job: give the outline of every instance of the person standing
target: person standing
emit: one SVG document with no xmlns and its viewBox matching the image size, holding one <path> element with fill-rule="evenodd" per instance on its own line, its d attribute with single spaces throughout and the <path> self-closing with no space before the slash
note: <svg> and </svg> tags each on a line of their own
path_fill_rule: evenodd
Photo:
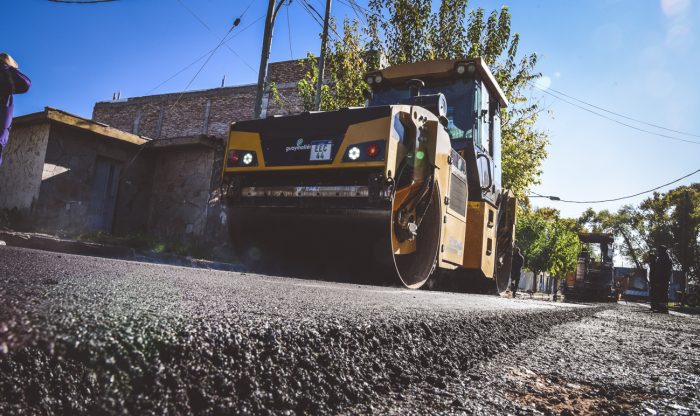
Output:
<svg viewBox="0 0 700 416">
<path fill-rule="evenodd" d="M 524 264 L 524 258 L 520 251 L 519 247 L 515 246 L 514 251 L 511 262 L 511 285 L 512 297 L 515 298 L 520 279 L 521 271 Z"/>
<path fill-rule="evenodd" d="M 656 291 L 656 312 L 668 313 L 668 294 L 670 279 L 672 271 L 672 263 L 667 251 L 667 247 L 663 245 L 659 245 L 657 252 L 656 265 L 656 278 L 657 282 Z"/>
<path fill-rule="evenodd" d="M 657 309 L 658 297 L 658 279 L 657 258 L 655 253 L 653 250 L 648 253 L 647 258 L 647 262 L 649 266 L 649 297 L 650 305 L 653 312 Z"/>
<path fill-rule="evenodd" d="M 13 115 L 13 95 L 27 92 L 31 85 L 30 79 L 18 69 L 18 64 L 11 56 L 5 53 L 0 53 L 0 130 L 0 160 L 0 167 L 2 163 L 2 154 L 5 147 L 8 142 Z"/>
</svg>

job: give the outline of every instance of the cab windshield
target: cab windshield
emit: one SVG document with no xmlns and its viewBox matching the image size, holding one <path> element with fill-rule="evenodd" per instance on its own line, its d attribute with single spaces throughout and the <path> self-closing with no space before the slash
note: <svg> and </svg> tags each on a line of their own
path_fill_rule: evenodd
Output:
<svg viewBox="0 0 700 416">
<path fill-rule="evenodd" d="M 421 95 L 427 95 L 441 93 L 445 96 L 447 104 L 447 115 L 448 123 L 447 130 L 450 137 L 453 141 L 463 141 L 467 139 L 472 139 L 473 132 L 474 112 L 474 90 L 473 83 L 466 80 L 460 80 L 453 83 L 441 85 L 429 85 L 421 89 Z M 370 106 L 391 105 L 395 105 L 410 98 L 408 87 L 391 87 L 383 89 L 378 89 L 374 91 L 373 96 L 369 103 Z"/>
</svg>

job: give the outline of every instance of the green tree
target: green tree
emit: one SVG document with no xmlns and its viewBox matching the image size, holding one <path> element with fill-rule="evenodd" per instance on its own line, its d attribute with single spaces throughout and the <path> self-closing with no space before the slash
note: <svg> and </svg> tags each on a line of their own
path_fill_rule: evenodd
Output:
<svg viewBox="0 0 700 416">
<path fill-rule="evenodd" d="M 368 88 L 363 78 L 368 69 L 365 46 L 366 42 L 360 33 L 358 21 L 345 19 L 343 23 L 343 31 L 342 40 L 336 39 L 329 44 L 329 51 L 326 61 L 325 81 L 322 87 L 320 109 L 324 111 L 330 111 L 353 106 L 362 106 L 364 102 L 363 91 Z M 316 94 L 317 82 L 319 74 L 317 60 L 312 54 L 308 52 L 306 60 L 299 61 L 301 66 L 308 69 L 303 79 L 297 83 L 297 89 L 302 99 L 304 110 L 309 111 L 313 109 L 314 99 Z M 335 21 L 330 21 L 331 32 L 335 33 Z"/>
<path fill-rule="evenodd" d="M 544 217 L 535 211 L 527 210 L 522 210 L 519 216 L 516 225 L 516 243 L 520 249 L 525 260 L 524 267 L 534 273 L 536 278 L 540 272 L 544 272 L 547 268 L 546 237 L 548 230 L 548 224 Z"/>
<path fill-rule="evenodd" d="M 322 91 L 321 109 L 332 110 L 349 105 L 360 105 L 363 101 L 362 91 L 367 88 L 362 77 L 365 71 L 379 68 L 378 53 L 383 54 L 390 65 L 434 59 L 452 59 L 466 57 L 482 57 L 489 66 L 511 105 L 503 111 L 501 119 L 502 135 L 502 180 L 505 187 L 513 191 L 519 199 L 524 199 L 529 187 L 539 182 L 542 163 L 547 156 L 548 135 L 535 126 L 541 111 L 539 105 L 529 100 L 525 93 L 531 82 L 541 75 L 535 71 L 537 54 L 520 55 L 518 51 L 520 36 L 511 32 L 511 16 L 507 6 L 487 14 L 481 7 L 467 13 L 468 0 L 442 0 L 437 11 L 432 11 L 432 0 L 370 0 L 366 38 L 359 33 L 357 21 L 344 21 L 343 42 L 334 42 L 330 56 L 328 91 Z M 318 74 L 314 67 L 299 85 L 299 91 L 303 98 L 305 109 L 311 109 Z M 337 100 L 330 97 L 339 96 Z"/>
<path fill-rule="evenodd" d="M 625 205 L 616 212 L 611 212 L 607 210 L 597 212 L 590 208 L 585 211 L 578 220 L 579 226 L 587 226 L 593 232 L 602 232 L 607 230 L 612 231 L 615 238 L 622 242 L 620 253 L 623 257 L 635 263 L 636 268 L 644 268 L 644 254 L 649 250 L 644 237 L 644 223 L 643 218 L 639 211 L 630 205 Z"/>
<path fill-rule="evenodd" d="M 674 261 L 692 280 L 700 278 L 700 182 L 689 186 L 682 186 L 664 193 L 657 193 L 640 204 L 639 209 L 645 231 L 644 237 L 649 248 L 655 248 L 662 244 L 667 246 Z"/>
<path fill-rule="evenodd" d="M 574 219 L 561 219 L 558 211 L 550 208 L 543 208 L 535 210 L 523 209 L 516 225 L 516 238 L 517 244 L 520 248 L 525 259 L 525 267 L 534 273 L 536 286 L 539 273 L 546 272 L 556 281 L 566 276 L 566 274 L 575 270 L 579 247 L 578 240 L 578 224 Z"/>
<path fill-rule="evenodd" d="M 550 224 L 550 233 L 549 244 L 551 248 L 550 253 L 550 262 L 547 269 L 548 273 L 556 279 L 562 279 L 570 272 L 575 271 L 577 263 L 579 248 L 579 242 L 575 220 L 558 218 Z"/>
<path fill-rule="evenodd" d="M 625 205 L 614 214 L 606 210 L 597 212 L 590 208 L 582 214 L 578 221 L 581 226 L 586 226 L 593 231 L 612 230 L 616 237 L 622 241 L 622 255 L 634 262 L 638 268 L 644 268 L 645 254 L 663 244 L 668 247 L 672 260 L 692 280 L 697 280 L 700 276 L 700 182 L 691 185 L 678 187 L 665 193 L 655 193 L 637 206 Z"/>
</svg>

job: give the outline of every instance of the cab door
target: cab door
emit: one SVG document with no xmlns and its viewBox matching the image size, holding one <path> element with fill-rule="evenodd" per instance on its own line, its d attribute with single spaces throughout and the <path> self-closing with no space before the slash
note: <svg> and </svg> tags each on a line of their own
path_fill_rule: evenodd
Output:
<svg viewBox="0 0 700 416">
<path fill-rule="evenodd" d="M 482 83 L 478 83 L 480 84 L 475 95 L 476 120 L 475 137 L 476 157 L 480 183 L 482 198 L 490 203 L 495 204 L 500 187 L 500 178 L 496 178 L 495 154 L 498 153 L 498 162 L 500 165 L 500 144 L 495 142 L 495 131 L 497 127 L 500 132 L 500 121 L 495 116 L 497 112 L 490 102 L 490 94 Z M 499 186 L 495 186 L 498 180 Z"/>
</svg>

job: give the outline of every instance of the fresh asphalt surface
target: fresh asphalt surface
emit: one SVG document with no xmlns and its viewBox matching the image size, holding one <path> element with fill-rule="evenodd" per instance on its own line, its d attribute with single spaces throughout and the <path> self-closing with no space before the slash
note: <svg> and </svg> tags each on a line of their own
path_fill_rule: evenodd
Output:
<svg viewBox="0 0 700 416">
<path fill-rule="evenodd" d="M 405 399 L 404 407 L 417 390 L 436 397 L 486 359 L 511 350 L 519 343 L 546 333 L 557 324 L 571 323 L 600 312 L 601 308 L 460 294 L 407 290 L 197 269 L 52 253 L 0 246 L 0 414 L 222 414 L 243 413 L 266 414 L 372 411 L 379 404 Z M 455 402 L 455 409 L 443 408 L 446 413 L 473 410 L 469 403 Z M 428 403 L 409 405 L 414 411 Z"/>
</svg>

